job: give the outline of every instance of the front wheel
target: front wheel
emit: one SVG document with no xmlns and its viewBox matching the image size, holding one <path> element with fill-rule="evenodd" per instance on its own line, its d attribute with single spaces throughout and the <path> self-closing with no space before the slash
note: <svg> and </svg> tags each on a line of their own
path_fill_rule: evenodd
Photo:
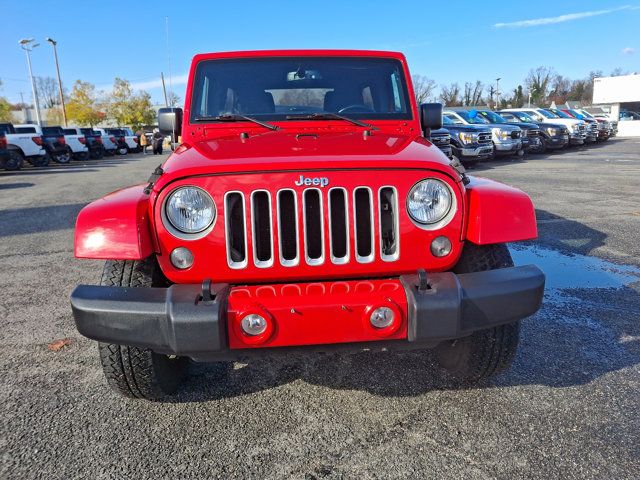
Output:
<svg viewBox="0 0 640 480">
<path fill-rule="evenodd" d="M 518 346 L 520 329 L 520 321 L 488 329 L 477 331 L 466 337 L 440 343 L 435 351 L 439 364 L 455 378 L 464 384 L 478 384 L 509 368 L 513 361 Z M 454 269 L 454 273 L 468 273 L 513 267 L 513 261 L 506 245 L 502 244 L 480 246 L 467 243 L 459 261 Z"/>
<path fill-rule="evenodd" d="M 116 151 L 117 154 L 120 155 L 125 155 L 128 153 L 128 149 L 125 145 L 125 147 L 118 147 Z"/>
<path fill-rule="evenodd" d="M 117 392 L 127 397 L 154 400 L 162 400 L 178 388 L 186 374 L 188 369 L 188 359 L 184 357 L 173 357 L 156 353 L 149 349 L 132 346 L 99 343 L 99 353 L 104 374 L 110 387 Z M 105 264 L 100 285 L 144 288 L 166 286 L 166 282 L 154 257 L 141 261 L 108 260 Z"/>
</svg>

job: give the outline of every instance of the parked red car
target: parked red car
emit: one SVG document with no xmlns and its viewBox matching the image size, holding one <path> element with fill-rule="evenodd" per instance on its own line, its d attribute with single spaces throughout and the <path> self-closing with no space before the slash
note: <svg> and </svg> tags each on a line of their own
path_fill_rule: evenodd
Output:
<svg viewBox="0 0 640 480">
<path fill-rule="evenodd" d="M 535 266 L 514 266 L 506 243 L 532 239 L 537 236 L 534 206 L 522 191 L 490 180 L 469 177 L 424 136 L 442 125 L 441 104 L 416 105 L 407 62 L 401 53 L 370 51 L 290 50 L 200 54 L 193 57 L 184 109 L 161 109 L 158 122 L 163 133 L 185 142 L 143 184 L 120 190 L 86 206 L 77 217 L 74 252 L 77 258 L 107 259 L 100 286 L 79 285 L 70 298 L 79 333 L 99 341 L 100 356 L 108 382 L 116 391 L 132 397 L 159 399 L 177 389 L 189 360 L 222 362 L 298 352 L 423 349 L 435 347 L 440 363 L 463 382 L 476 383 L 509 366 L 518 344 L 520 320 L 537 312 L 543 298 L 544 274 Z"/>
</svg>

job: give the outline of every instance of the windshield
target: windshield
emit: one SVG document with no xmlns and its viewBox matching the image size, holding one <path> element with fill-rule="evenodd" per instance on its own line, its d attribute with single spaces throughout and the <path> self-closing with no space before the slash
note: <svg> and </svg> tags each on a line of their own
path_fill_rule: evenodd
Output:
<svg viewBox="0 0 640 480">
<path fill-rule="evenodd" d="M 485 119 L 478 115 L 478 111 L 456 111 L 457 114 L 464 119 L 467 123 L 472 124 L 478 124 L 483 125 L 489 123 Z"/>
<path fill-rule="evenodd" d="M 551 111 L 558 116 L 560 118 L 564 118 L 571 119 L 572 117 L 561 110 L 555 109 Z"/>
<path fill-rule="evenodd" d="M 454 114 L 450 113 L 447 113 L 443 115 L 443 119 L 447 119 L 448 120 L 448 124 L 459 125 L 465 125 L 465 122 Z"/>
<path fill-rule="evenodd" d="M 542 109 L 537 110 L 537 112 L 547 118 L 559 118 L 559 116 L 550 111 Z"/>
<path fill-rule="evenodd" d="M 592 119 L 596 119 L 595 118 L 593 115 L 586 111 L 579 111 L 581 112 L 576 112 L 584 117 Z"/>
<path fill-rule="evenodd" d="M 533 117 L 532 117 L 528 114 L 524 112 L 510 112 L 514 115 L 521 121 L 524 122 L 528 122 L 535 123 L 535 121 Z"/>
<path fill-rule="evenodd" d="M 191 122 L 211 121 L 213 117 L 236 114 L 254 117 L 264 120 L 287 120 L 289 116 L 310 115 L 320 113 L 335 113 L 357 119 L 412 119 L 406 83 L 401 62 L 395 59 L 348 57 L 271 57 L 204 61 L 199 63 L 195 74 L 191 108 Z"/>
<path fill-rule="evenodd" d="M 496 113 L 492 111 L 479 111 L 478 114 L 491 123 L 498 124 L 508 123 L 507 122 L 503 117 Z"/>
</svg>

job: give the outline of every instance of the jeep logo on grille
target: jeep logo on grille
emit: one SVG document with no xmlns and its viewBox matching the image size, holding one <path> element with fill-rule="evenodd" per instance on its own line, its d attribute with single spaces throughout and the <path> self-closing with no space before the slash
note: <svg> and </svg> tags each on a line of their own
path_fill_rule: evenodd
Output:
<svg viewBox="0 0 640 480">
<path fill-rule="evenodd" d="M 300 179 L 294 182 L 296 186 L 317 186 L 324 187 L 329 184 L 329 179 L 326 177 L 315 177 L 311 178 L 302 176 L 301 174 Z"/>
</svg>

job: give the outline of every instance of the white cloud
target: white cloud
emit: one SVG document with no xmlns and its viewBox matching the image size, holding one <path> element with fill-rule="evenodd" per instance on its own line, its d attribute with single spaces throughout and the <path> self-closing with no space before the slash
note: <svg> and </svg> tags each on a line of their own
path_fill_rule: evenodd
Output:
<svg viewBox="0 0 640 480">
<path fill-rule="evenodd" d="M 162 82 L 160 78 L 154 80 L 139 82 L 132 82 L 131 85 L 134 90 L 145 90 L 157 88 L 162 88 Z M 171 84 L 175 86 L 176 85 L 186 85 L 188 78 L 188 73 L 183 75 L 173 76 L 171 79 Z M 169 87 L 169 77 L 165 75 L 165 83 L 168 89 Z"/>
<path fill-rule="evenodd" d="M 635 49 L 631 47 L 626 47 L 621 50 L 621 52 L 625 55 L 632 55 L 634 52 L 635 54 Z"/>
<path fill-rule="evenodd" d="M 549 17 L 525 20 L 503 23 L 497 23 L 492 26 L 495 28 L 515 28 L 532 27 L 536 26 L 561 23 L 585 18 L 603 15 L 623 10 L 633 10 L 640 9 L 640 6 L 625 5 L 617 8 L 602 10 L 582 12 L 567 14 L 554 17 Z"/>
<path fill-rule="evenodd" d="M 162 87 L 162 82 L 160 77 L 156 78 L 158 79 L 143 81 L 131 82 L 131 86 L 133 90 L 150 90 L 157 89 Z M 180 74 L 182 75 L 172 76 L 171 81 L 171 85 L 175 88 L 176 85 L 186 85 L 188 78 L 188 74 Z M 113 84 L 109 85 L 99 85 L 95 88 L 99 91 L 108 92 L 112 90 Z M 168 91 L 170 88 L 169 77 L 165 75 L 165 83 Z"/>
</svg>

